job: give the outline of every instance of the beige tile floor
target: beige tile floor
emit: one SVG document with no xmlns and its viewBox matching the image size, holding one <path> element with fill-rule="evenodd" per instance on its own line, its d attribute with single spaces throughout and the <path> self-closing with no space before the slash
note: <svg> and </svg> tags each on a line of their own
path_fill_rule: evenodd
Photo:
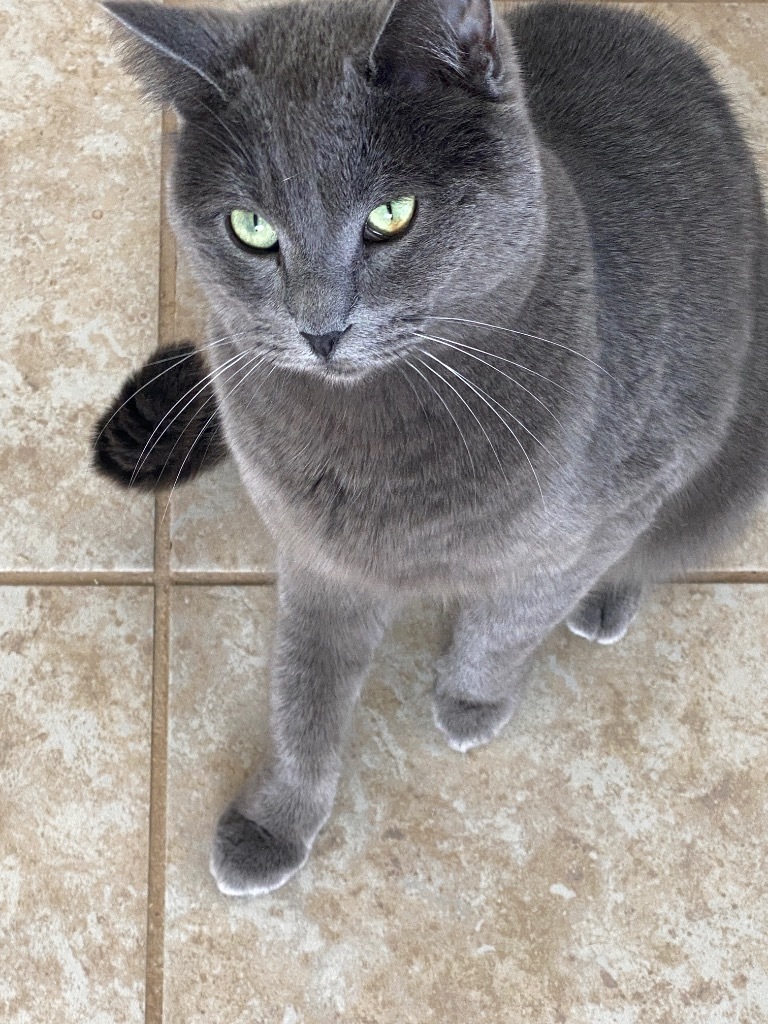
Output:
<svg viewBox="0 0 768 1024">
<path fill-rule="evenodd" d="M 697 582 L 662 589 L 623 644 L 600 652 L 560 630 L 541 652 L 520 717 L 495 744 L 462 758 L 444 747 L 431 726 L 428 687 L 444 624 L 434 608 L 417 608 L 397 625 L 379 654 L 357 722 L 336 813 L 302 876 L 273 896 L 243 903 L 220 897 L 206 873 L 207 845 L 217 810 L 265 748 L 266 666 L 273 615 L 272 548 L 229 466 L 178 493 L 167 516 L 164 499 L 128 498 L 95 478 L 88 470 L 88 432 L 95 414 L 120 381 L 155 345 L 198 332 L 201 313 L 162 218 L 161 175 L 168 158 L 160 118 L 143 106 L 118 69 L 94 0 L 4 0 L 0 5 L 0 122 L 6 235 L 0 255 L 0 411 L 0 1016 L 12 1023 L 239 1024 L 423 1024 L 765 1024 L 768 1020 L 768 740 L 765 624 L 768 619 L 768 513 Z M 647 4 L 705 46 L 736 101 L 768 179 L 768 4 Z"/>
</svg>

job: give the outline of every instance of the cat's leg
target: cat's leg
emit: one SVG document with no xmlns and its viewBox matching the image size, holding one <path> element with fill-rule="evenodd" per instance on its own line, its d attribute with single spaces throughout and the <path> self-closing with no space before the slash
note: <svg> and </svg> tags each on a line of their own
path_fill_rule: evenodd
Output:
<svg viewBox="0 0 768 1024">
<path fill-rule="evenodd" d="M 564 618 L 591 586 L 594 578 L 575 574 L 548 580 L 534 581 L 510 593 L 464 601 L 458 611 L 452 641 L 438 668 L 433 707 L 435 722 L 453 748 L 463 752 L 491 740 L 510 719 L 520 703 L 530 657 L 545 638 Z"/>
<path fill-rule="evenodd" d="M 211 870 L 221 891 L 230 895 L 249 895 L 268 892 L 284 884 L 306 861 L 317 833 L 329 817 L 336 793 L 344 737 L 372 655 L 381 638 L 388 618 L 387 606 L 362 593 L 350 590 L 309 572 L 281 566 L 277 630 L 271 682 L 271 732 L 274 749 L 270 764 L 250 778 L 218 823 L 211 859 Z"/>
<path fill-rule="evenodd" d="M 575 634 L 600 644 L 611 644 L 617 642 L 624 637 L 640 606 L 643 594 L 643 588 L 639 583 L 628 581 L 606 581 L 597 585 L 578 605 L 566 620 L 567 627 Z"/>
</svg>

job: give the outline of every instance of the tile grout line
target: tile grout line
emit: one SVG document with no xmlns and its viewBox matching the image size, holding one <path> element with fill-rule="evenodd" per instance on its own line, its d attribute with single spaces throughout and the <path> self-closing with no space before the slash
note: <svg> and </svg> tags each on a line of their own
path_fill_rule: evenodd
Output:
<svg viewBox="0 0 768 1024">
<path fill-rule="evenodd" d="M 146 973 L 145 978 L 145 1024 L 163 1024 L 166 843 L 168 719 L 168 702 L 170 639 L 170 598 L 172 585 L 169 576 L 170 548 L 170 530 L 168 521 L 163 515 L 167 499 L 162 492 L 155 498 L 155 563 L 150 775 Z"/>
<path fill-rule="evenodd" d="M 764 584 L 768 583 L 768 570 L 711 570 L 707 571 L 692 572 L 685 576 L 673 579 L 667 582 L 676 585 L 713 585 L 720 584 L 745 585 Z"/>
<path fill-rule="evenodd" d="M 81 571 L 56 571 L 50 572 L 21 570 L 19 571 L 0 572 L 0 586 L 49 586 L 54 587 L 115 586 L 135 586 L 152 587 L 154 580 L 154 572 L 142 571 L 131 572 L 109 571 L 85 572 Z"/>
<path fill-rule="evenodd" d="M 145 987 L 145 1024 L 164 1024 L 164 966 L 167 803 L 168 704 L 170 642 L 170 609 L 171 599 L 170 556 L 171 544 L 170 521 L 166 513 L 168 496 L 162 491 L 155 495 L 154 520 L 154 605 L 149 817 Z M 165 185 L 171 152 L 172 113 L 164 109 L 161 124 L 161 149 L 159 250 L 158 339 L 161 345 L 173 340 L 176 291 L 176 246 L 168 221 Z"/>
<path fill-rule="evenodd" d="M 155 571 L 97 571 L 93 572 L 75 571 L 56 571 L 52 572 L 20 570 L 0 573 L 0 587 L 22 586 L 55 587 L 153 587 L 155 580 Z M 179 586 L 266 586 L 276 583 L 276 572 L 267 570 L 256 571 L 240 570 L 169 570 L 168 583 Z"/>
<path fill-rule="evenodd" d="M 96 587 L 100 586 L 121 587 L 153 587 L 156 578 L 154 572 L 99 571 L 95 572 L 71 571 L 52 572 L 21 570 L 0 572 L 0 587 L 26 586 L 51 587 Z M 169 586 L 211 587 L 234 586 L 270 586 L 276 582 L 277 577 L 275 571 L 219 570 L 169 570 L 164 578 Z M 707 584 L 762 585 L 768 584 L 768 570 L 713 570 L 692 573 L 686 577 L 679 577 L 666 582 L 675 585 L 703 585 Z M 167 497 L 163 497 L 161 519 L 167 503 Z"/>
<path fill-rule="evenodd" d="M 171 581 L 174 586 L 208 586 L 212 587 L 231 586 L 267 586 L 275 584 L 277 580 L 277 574 L 273 571 L 180 571 L 171 573 Z"/>
</svg>

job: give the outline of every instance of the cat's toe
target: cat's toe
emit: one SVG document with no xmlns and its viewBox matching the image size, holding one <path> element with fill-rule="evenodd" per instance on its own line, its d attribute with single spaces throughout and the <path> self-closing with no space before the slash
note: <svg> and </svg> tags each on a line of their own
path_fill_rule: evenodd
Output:
<svg viewBox="0 0 768 1024">
<path fill-rule="evenodd" d="M 219 819 L 210 860 L 210 870 L 221 892 L 231 896 L 248 896 L 268 893 L 284 885 L 305 863 L 309 854 L 309 846 L 301 841 L 278 837 L 258 823 L 247 818 L 231 806 Z"/>
<path fill-rule="evenodd" d="M 444 694 L 436 694 L 433 703 L 433 711 L 435 723 L 453 749 L 464 752 L 488 742 L 495 737 L 512 716 L 514 709 L 514 702 L 477 702 L 448 696 Z"/>
<path fill-rule="evenodd" d="M 642 597 L 642 590 L 640 586 L 631 584 L 615 584 L 598 587 L 586 596 L 566 620 L 567 627 L 576 635 L 601 644 L 613 644 L 623 638 L 639 609 Z"/>
</svg>

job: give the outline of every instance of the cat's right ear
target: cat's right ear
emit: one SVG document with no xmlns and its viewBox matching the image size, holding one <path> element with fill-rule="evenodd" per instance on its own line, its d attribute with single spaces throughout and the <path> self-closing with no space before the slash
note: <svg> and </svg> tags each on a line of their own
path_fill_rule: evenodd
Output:
<svg viewBox="0 0 768 1024">
<path fill-rule="evenodd" d="M 492 99 L 500 99 L 507 87 L 494 17 L 493 0 L 394 0 L 369 59 L 369 76 L 377 85 L 390 86 L 398 83 L 415 88 L 422 87 L 431 80 L 448 81 Z"/>
<path fill-rule="evenodd" d="M 237 32 L 238 23 L 235 17 L 224 12 L 187 9 L 146 2 L 124 2 L 116 0 L 105 0 L 101 6 L 116 20 L 120 38 L 124 46 L 127 67 L 148 94 L 162 103 L 173 105 L 181 113 L 205 96 L 224 99 L 223 55 Z"/>
</svg>

